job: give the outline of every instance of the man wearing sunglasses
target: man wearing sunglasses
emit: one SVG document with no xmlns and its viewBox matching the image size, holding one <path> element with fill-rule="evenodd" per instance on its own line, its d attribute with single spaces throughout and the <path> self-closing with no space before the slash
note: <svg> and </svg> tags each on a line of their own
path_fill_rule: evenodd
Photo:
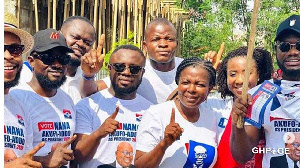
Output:
<svg viewBox="0 0 300 168">
<path fill-rule="evenodd" d="M 258 143 L 260 135 L 264 131 L 266 142 L 266 148 L 274 150 L 264 153 L 263 161 L 263 167 L 273 167 L 272 163 L 275 157 L 280 157 L 284 158 L 285 155 L 277 151 L 285 149 L 284 134 L 299 134 L 300 130 L 300 57 L 300 15 L 292 15 L 281 23 L 280 24 L 277 30 L 275 41 L 276 45 L 276 55 L 277 63 L 282 72 L 282 80 L 270 80 L 261 90 L 260 85 L 250 90 L 249 93 L 252 94 L 253 98 L 249 95 L 247 101 L 240 98 L 237 98 L 234 102 L 232 113 L 231 149 L 234 159 L 241 163 L 244 163 L 252 158 L 253 154 L 251 151 Z M 290 151 L 290 153 L 298 158 L 295 162 L 290 159 L 287 159 L 287 164 L 281 167 L 299 168 L 300 151 L 298 146 L 294 144 L 293 147 L 297 147 L 297 151 Z M 251 120 L 244 124 L 244 128 L 237 128 L 236 124 L 238 116 L 246 116 L 248 108 L 249 112 L 248 116 L 251 116 Z M 275 90 L 277 87 L 281 89 L 276 94 Z M 267 94 L 256 94 L 263 92 Z"/>
<path fill-rule="evenodd" d="M 4 16 L 4 151 L 4 164 L 5 168 L 12 168 L 25 166 L 32 167 L 41 167 L 41 163 L 33 161 L 33 156 L 39 149 L 43 147 L 44 143 L 38 144 L 39 145 L 32 150 L 32 136 L 31 121 L 29 117 L 24 113 L 26 113 L 24 109 L 25 105 L 12 97 L 9 93 L 10 88 L 18 84 L 20 76 L 20 72 L 22 68 L 22 54 L 27 53 L 33 46 L 34 41 L 32 36 L 27 32 L 23 30 L 17 28 L 17 20 L 14 15 L 13 15 L 5 11 Z"/>
<path fill-rule="evenodd" d="M 76 128 L 75 132 L 78 137 L 73 146 L 76 163 L 80 163 L 82 167 L 97 167 L 106 164 L 110 164 L 116 161 L 115 152 L 119 143 L 122 142 L 128 142 L 135 150 L 136 133 L 144 111 L 150 107 L 151 103 L 137 93 L 137 89 L 141 82 L 144 71 L 145 61 L 146 59 L 142 51 L 138 48 L 132 45 L 122 45 L 114 50 L 109 61 L 109 71 L 111 83 L 110 87 L 81 100 L 76 106 Z M 132 164 L 132 158 L 128 165 Z"/>
<path fill-rule="evenodd" d="M 30 82 L 16 87 L 11 94 L 22 103 L 26 104 L 26 110 L 27 116 L 31 119 L 33 132 L 33 146 L 43 141 L 46 142 L 45 146 L 35 155 L 35 160 L 41 162 L 44 167 L 59 167 L 63 165 L 67 165 L 69 161 L 73 159 L 73 151 L 70 149 L 68 140 L 73 138 L 72 136 L 75 129 L 75 121 L 76 113 L 74 104 L 72 100 L 60 87 L 66 79 L 66 69 L 70 59 L 69 53 L 73 53 L 72 49 L 68 48 L 65 38 L 61 33 L 53 29 L 46 29 L 37 32 L 34 36 L 34 46 L 28 58 L 29 63 L 33 69 L 33 75 Z M 57 145 L 62 143 L 64 145 Z"/>
</svg>

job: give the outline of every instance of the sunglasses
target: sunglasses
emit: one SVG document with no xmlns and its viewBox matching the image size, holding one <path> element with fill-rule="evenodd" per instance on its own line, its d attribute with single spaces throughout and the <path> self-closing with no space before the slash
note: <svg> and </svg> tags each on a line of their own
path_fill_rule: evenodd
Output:
<svg viewBox="0 0 300 168">
<path fill-rule="evenodd" d="M 13 44 L 9 45 L 4 45 L 4 53 L 7 49 L 11 55 L 14 56 L 20 56 L 24 50 L 25 48 L 25 46 L 23 45 L 16 44 Z"/>
<path fill-rule="evenodd" d="M 128 67 L 126 67 L 126 65 L 122 63 L 115 63 L 111 64 L 108 64 L 113 67 L 113 68 L 117 73 L 121 73 L 122 72 L 127 68 L 129 68 L 131 74 L 134 75 L 138 74 L 143 68 L 143 67 L 135 65 L 131 65 Z"/>
<path fill-rule="evenodd" d="M 133 152 L 129 152 L 125 150 L 121 152 L 123 155 L 128 156 L 133 156 Z M 119 152 L 120 152 L 120 151 L 119 150 Z"/>
<path fill-rule="evenodd" d="M 55 55 L 47 53 L 39 53 L 32 56 L 35 57 L 33 58 L 39 59 L 46 65 L 52 65 L 55 61 L 56 60 L 62 65 L 67 65 L 69 62 L 71 57 L 68 55 Z"/>
<path fill-rule="evenodd" d="M 294 44 L 292 44 L 288 42 L 282 42 L 278 44 L 280 51 L 284 52 L 288 52 L 292 47 L 293 46 L 295 46 L 298 51 L 300 51 L 300 41 L 298 41 Z"/>
</svg>

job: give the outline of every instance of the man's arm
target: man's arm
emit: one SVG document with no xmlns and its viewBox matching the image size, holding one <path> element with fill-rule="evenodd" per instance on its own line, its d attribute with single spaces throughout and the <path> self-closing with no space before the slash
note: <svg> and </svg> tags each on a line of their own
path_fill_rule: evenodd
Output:
<svg viewBox="0 0 300 168">
<path fill-rule="evenodd" d="M 232 127 L 230 141 L 230 147 L 232 155 L 235 160 L 240 163 L 245 163 L 253 157 L 252 148 L 254 148 L 258 143 L 260 139 L 261 132 L 262 131 L 253 126 L 246 126 L 246 125 L 242 128 L 237 128 L 237 120 L 238 116 L 242 116 L 245 117 L 247 110 L 248 105 L 252 105 L 252 99 L 250 94 L 248 94 L 247 100 L 242 100 L 242 98 L 237 98 L 234 102 L 232 110 Z"/>
<path fill-rule="evenodd" d="M 74 160 L 75 164 L 88 161 L 92 159 L 96 152 L 100 143 L 101 139 L 105 137 L 109 134 L 114 132 L 117 128 L 119 123 L 115 120 L 119 110 L 119 109 L 118 105 L 114 113 L 104 121 L 102 125 L 95 131 L 89 135 L 83 134 L 78 134 L 77 133 L 78 137 L 71 147 L 74 149 L 74 154 L 76 159 Z"/>
</svg>

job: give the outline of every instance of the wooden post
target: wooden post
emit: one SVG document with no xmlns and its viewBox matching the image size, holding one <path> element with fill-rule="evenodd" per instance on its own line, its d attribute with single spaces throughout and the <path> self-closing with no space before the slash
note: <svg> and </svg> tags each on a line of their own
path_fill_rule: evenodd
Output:
<svg viewBox="0 0 300 168">
<path fill-rule="evenodd" d="M 102 20 L 103 6 L 103 0 L 100 0 L 99 7 L 99 14 L 98 19 L 99 17 L 98 23 L 99 21 L 98 32 L 98 40 L 99 42 L 102 32 Z M 104 49 L 104 46 L 103 47 Z"/>
<path fill-rule="evenodd" d="M 34 4 L 35 18 L 36 32 L 40 31 L 39 30 L 39 26 L 38 13 L 38 1 L 37 0 L 33 0 Z"/>
<path fill-rule="evenodd" d="M 85 0 L 81 0 L 81 16 L 84 16 L 84 10 L 85 4 Z"/>
<path fill-rule="evenodd" d="M 141 38 L 143 35 L 143 12 L 142 14 L 143 8 L 143 0 L 139 0 L 138 3 L 138 8 L 139 6 L 138 12 L 139 10 L 138 16 L 139 14 L 139 19 L 138 26 L 139 24 L 138 39 L 138 43 L 141 47 L 140 43 L 141 45 Z"/>
<path fill-rule="evenodd" d="M 97 30 L 97 29 L 98 25 L 97 27 L 98 19 L 98 5 L 99 1 L 97 0 L 95 0 L 94 11 L 94 18 L 93 23 L 96 30 Z M 96 41 L 93 46 L 94 50 L 95 49 L 97 45 L 97 41 Z"/>
<path fill-rule="evenodd" d="M 246 60 L 247 66 L 245 70 L 245 75 L 244 79 L 245 79 L 243 82 L 242 97 L 245 101 L 247 99 L 247 95 L 249 82 L 250 71 L 251 69 L 250 64 L 252 59 L 254 48 L 255 42 L 255 38 L 257 22 L 259 5 L 259 0 L 255 0 L 254 5 L 251 22 L 250 31 L 250 36 L 248 44 L 248 48 Z M 244 120 L 240 115 L 237 122 L 237 127 L 239 128 L 243 128 L 244 122 Z"/>
<path fill-rule="evenodd" d="M 65 0 L 64 9 L 64 19 L 65 21 L 67 17 L 68 19 L 69 13 L 69 7 L 68 9 L 69 5 L 69 0 Z"/>
<path fill-rule="evenodd" d="M 116 41 L 116 37 L 117 25 L 117 21 L 118 7 L 118 1 L 116 0 L 114 0 L 113 7 L 114 5 L 113 10 L 114 8 L 113 15 L 113 27 L 112 42 L 112 46 Z"/>
<path fill-rule="evenodd" d="M 56 5 L 57 0 L 53 0 L 53 29 L 56 29 L 56 11 L 57 13 L 56 9 L 57 3 Z"/>
<path fill-rule="evenodd" d="M 51 11 L 52 7 L 51 4 L 51 0 L 48 0 L 48 5 L 47 3 L 48 9 L 47 13 L 48 11 L 47 15 L 48 13 L 47 19 L 48 17 L 47 22 L 47 28 L 50 28 L 51 26 Z"/>
<path fill-rule="evenodd" d="M 72 3 L 72 16 L 75 16 L 76 4 L 76 0 L 73 0 Z"/>
<path fill-rule="evenodd" d="M 21 7 L 21 0 L 18 0 L 17 3 L 17 19 L 18 25 L 17 25 L 19 29 L 21 27 L 20 23 L 20 19 Z"/>
<path fill-rule="evenodd" d="M 131 21 L 130 23 L 131 19 L 131 0 L 127 0 L 127 32 L 126 30 L 127 34 L 127 39 L 129 37 L 130 31 L 130 27 Z"/>
<path fill-rule="evenodd" d="M 138 43 L 137 42 L 137 33 L 138 35 L 137 30 L 137 26 L 138 22 L 137 24 L 138 20 L 138 0 L 135 0 L 134 7 L 134 44 Z"/>
</svg>

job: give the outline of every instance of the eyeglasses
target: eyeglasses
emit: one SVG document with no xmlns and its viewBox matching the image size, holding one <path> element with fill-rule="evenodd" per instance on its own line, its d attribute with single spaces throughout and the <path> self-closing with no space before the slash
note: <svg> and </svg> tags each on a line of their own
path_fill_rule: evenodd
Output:
<svg viewBox="0 0 300 168">
<path fill-rule="evenodd" d="M 143 68 L 143 67 L 135 65 L 131 65 L 128 67 L 124 64 L 122 63 L 111 63 L 113 64 L 108 64 L 112 66 L 117 73 L 119 73 L 123 72 L 126 68 L 129 68 L 131 74 L 133 75 L 137 75 Z"/>
<path fill-rule="evenodd" d="M 14 56 L 20 56 L 24 50 L 25 48 L 25 46 L 23 45 L 16 44 L 13 44 L 9 45 L 4 45 L 4 53 L 7 49 L 11 55 Z"/>
<path fill-rule="evenodd" d="M 300 143 L 296 142 L 295 142 L 291 144 L 294 148 L 296 148 L 300 147 Z"/>
<path fill-rule="evenodd" d="M 121 152 L 123 155 L 128 156 L 133 156 L 133 152 L 129 152 L 126 150 L 125 150 Z M 120 152 L 120 151 L 119 150 L 119 152 Z"/>
<path fill-rule="evenodd" d="M 283 52 L 287 52 L 293 47 L 291 46 L 295 46 L 298 51 L 300 51 L 300 41 L 298 41 L 294 44 L 292 44 L 288 42 L 282 42 L 278 44 L 280 45 L 278 45 L 280 50 Z"/>
<path fill-rule="evenodd" d="M 68 64 L 70 60 L 70 56 L 68 55 L 55 55 L 48 53 L 39 53 L 32 56 L 34 57 L 41 60 L 45 65 L 52 65 L 55 61 L 56 60 L 62 65 L 66 65 Z"/>
</svg>

